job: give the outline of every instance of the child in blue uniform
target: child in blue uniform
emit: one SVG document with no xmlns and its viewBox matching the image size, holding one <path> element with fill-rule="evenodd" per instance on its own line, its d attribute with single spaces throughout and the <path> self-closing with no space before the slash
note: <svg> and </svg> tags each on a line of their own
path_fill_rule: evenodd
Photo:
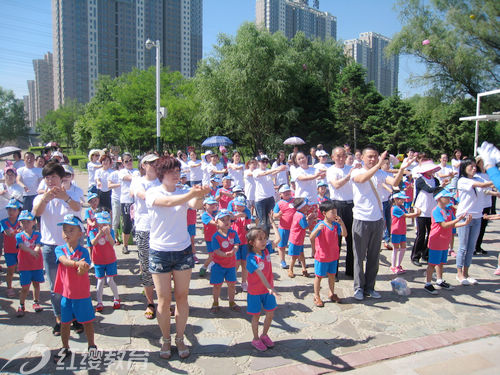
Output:
<svg viewBox="0 0 500 375">
<path fill-rule="evenodd" d="M 11 285 L 18 261 L 17 259 L 18 251 L 16 244 L 16 236 L 21 230 L 18 217 L 23 204 L 14 198 L 11 198 L 6 206 L 8 217 L 0 221 L 0 230 L 4 236 L 4 255 L 7 267 L 6 284 L 7 282 L 7 296 L 11 298 L 15 297 L 15 292 Z"/>
</svg>

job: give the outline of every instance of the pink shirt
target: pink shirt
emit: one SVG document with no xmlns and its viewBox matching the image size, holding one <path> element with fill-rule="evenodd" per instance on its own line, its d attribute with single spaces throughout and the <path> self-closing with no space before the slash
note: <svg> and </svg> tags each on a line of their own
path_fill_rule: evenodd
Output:
<svg viewBox="0 0 500 375">
<path fill-rule="evenodd" d="M 43 257 L 41 252 L 37 258 L 26 251 L 19 249 L 18 256 L 18 270 L 20 271 L 43 270 Z M 18 233 L 15 238 L 17 247 L 21 244 L 23 244 L 32 250 L 34 250 L 36 245 L 41 245 L 41 236 L 40 232 L 34 231 L 30 237 L 24 232 Z"/>
<path fill-rule="evenodd" d="M 441 209 L 439 206 L 436 206 L 432 212 L 431 219 L 431 228 L 429 236 L 428 244 L 428 248 L 434 250 L 448 250 L 452 237 L 453 227 L 444 228 L 439 224 L 442 222 L 448 222 L 453 220 L 454 216 L 450 208 Z"/>
<path fill-rule="evenodd" d="M 306 219 L 305 214 L 299 211 L 296 211 L 293 216 L 292 223 L 290 230 L 289 242 L 295 245 L 303 245 L 307 227 L 308 229 L 308 224 Z"/>
<path fill-rule="evenodd" d="M 4 249 L 5 253 L 14 254 L 18 253 L 18 249 L 16 245 L 16 235 L 20 230 L 20 225 L 17 219 L 13 225 L 8 218 L 6 218 L 0 221 L 0 226 L 2 231 L 4 235 Z"/>
<path fill-rule="evenodd" d="M 240 243 L 237 233 L 233 230 L 229 229 L 226 237 L 219 232 L 216 232 L 213 237 L 212 242 L 212 255 L 214 263 L 218 264 L 222 267 L 227 268 L 236 267 L 236 255 L 229 257 L 223 257 L 216 254 L 215 251 L 219 249 L 225 253 L 229 252 L 233 249 L 235 245 Z"/>
<path fill-rule="evenodd" d="M 69 259 L 77 261 L 83 259 L 90 265 L 90 257 L 87 249 L 81 246 L 77 247 L 73 253 L 66 244 L 62 246 L 58 246 L 55 250 L 56 259 L 59 264 L 54 285 L 54 292 L 71 299 L 81 299 L 90 297 L 90 282 L 88 272 L 87 272 L 82 275 L 77 275 L 77 268 L 65 266 L 59 263 L 59 259 L 61 256 L 65 256 Z"/>
<path fill-rule="evenodd" d="M 315 260 L 322 262 L 331 262 L 339 259 L 339 254 L 338 237 L 341 233 L 341 226 L 337 223 L 335 221 L 331 227 L 324 221 L 319 221 L 314 229 L 316 229 L 320 224 L 324 225 L 323 229 L 319 232 L 315 239 L 315 254 L 314 256 Z"/>
<path fill-rule="evenodd" d="M 219 188 L 216 193 L 215 197 L 219 197 L 220 195 L 219 204 L 219 210 L 226 209 L 227 209 L 229 202 L 233 200 L 232 193 L 231 189 Z M 222 192 L 231 194 L 232 195 L 221 194 Z"/>
<path fill-rule="evenodd" d="M 401 206 L 393 206 L 391 209 L 391 234 L 402 235 L 406 235 L 407 228 L 406 227 L 406 217 L 404 216 L 407 212 L 405 208 Z"/>
<path fill-rule="evenodd" d="M 269 243 L 260 255 L 249 252 L 246 261 L 246 267 L 248 271 L 247 281 L 248 283 L 248 294 L 253 295 L 267 294 L 268 290 L 261 280 L 256 271 L 257 269 L 261 270 L 269 284 L 272 288 L 274 286 L 270 252 L 273 252 L 271 245 Z"/>
<path fill-rule="evenodd" d="M 113 245 L 109 243 L 105 237 L 100 237 L 95 245 L 92 246 L 92 259 L 94 264 L 99 265 L 105 265 L 110 264 L 115 262 L 117 258 L 115 252 Z M 98 233 L 98 228 L 94 228 L 90 233 L 89 237 L 91 241 L 95 239 Z M 111 229 L 111 236 L 115 239 L 114 231 Z"/>
<path fill-rule="evenodd" d="M 279 225 L 279 229 L 290 230 L 292 223 L 293 217 L 296 211 L 293 205 L 293 197 L 288 201 L 282 199 L 276 203 L 273 212 L 276 213 L 282 212 L 282 215 L 280 219 Z"/>
</svg>

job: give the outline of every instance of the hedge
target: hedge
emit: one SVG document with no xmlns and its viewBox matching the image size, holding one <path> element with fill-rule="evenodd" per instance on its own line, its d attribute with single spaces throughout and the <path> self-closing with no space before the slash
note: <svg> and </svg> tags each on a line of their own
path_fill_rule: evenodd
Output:
<svg viewBox="0 0 500 375">
<path fill-rule="evenodd" d="M 71 166 L 79 166 L 79 160 L 85 159 L 83 160 L 87 161 L 87 156 L 85 155 L 68 155 L 68 159 Z"/>
<path fill-rule="evenodd" d="M 80 169 L 85 170 L 87 169 L 87 162 L 88 162 L 87 158 L 83 159 L 78 159 L 78 166 Z"/>
</svg>

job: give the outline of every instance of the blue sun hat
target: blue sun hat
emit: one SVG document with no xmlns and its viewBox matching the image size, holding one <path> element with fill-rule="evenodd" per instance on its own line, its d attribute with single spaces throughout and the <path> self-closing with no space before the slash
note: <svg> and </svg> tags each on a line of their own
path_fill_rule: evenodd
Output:
<svg viewBox="0 0 500 375">
<path fill-rule="evenodd" d="M 212 176 L 210 179 L 211 182 L 215 182 L 219 183 L 221 182 L 220 178 L 216 176 Z"/>
<path fill-rule="evenodd" d="M 289 191 L 291 191 L 291 187 L 287 184 L 282 185 L 279 189 L 279 193 L 283 193 Z"/>
<path fill-rule="evenodd" d="M 234 192 L 232 193 L 243 192 L 244 192 L 244 190 L 240 185 L 236 185 L 237 186 L 234 186 L 232 191 Z"/>
<path fill-rule="evenodd" d="M 96 220 L 98 224 L 111 224 L 111 216 L 108 211 L 104 211 L 96 214 Z"/>
<path fill-rule="evenodd" d="M 434 199 L 437 200 L 440 198 L 444 197 L 447 198 L 453 198 L 454 194 L 451 192 L 445 189 L 442 190 L 434 196 Z"/>
<path fill-rule="evenodd" d="M 241 196 L 235 197 L 233 201 L 235 205 L 242 206 L 246 206 L 246 201 L 245 197 Z"/>
<path fill-rule="evenodd" d="M 57 223 L 58 226 L 62 226 L 62 225 L 66 224 L 74 226 L 77 226 L 81 228 L 82 220 L 77 216 L 73 214 L 66 214 L 63 219 L 63 222 Z"/>
<path fill-rule="evenodd" d="M 215 217 L 215 220 L 218 220 L 223 218 L 227 216 L 232 216 L 232 213 L 229 211 L 224 209 L 220 211 L 219 211 Z"/>
<path fill-rule="evenodd" d="M 25 221 L 31 220 L 35 220 L 35 217 L 30 211 L 26 210 L 22 210 L 18 218 L 18 221 L 20 221 L 27 220 Z"/>
<path fill-rule="evenodd" d="M 87 202 L 89 202 L 93 199 L 98 197 L 98 194 L 91 192 L 89 192 L 87 196 Z"/>
<path fill-rule="evenodd" d="M 210 204 L 208 205 L 214 204 L 218 204 L 218 203 L 214 198 L 210 196 L 210 197 L 205 198 L 205 201 L 204 199 L 203 204 Z"/>
<path fill-rule="evenodd" d="M 405 193 L 401 191 L 402 192 L 399 192 L 393 195 L 393 198 L 403 199 L 407 199 L 409 198 Z"/>
<path fill-rule="evenodd" d="M 7 209 L 8 208 L 21 209 L 23 206 L 23 204 L 18 200 L 14 198 L 11 198 L 5 208 Z"/>
<path fill-rule="evenodd" d="M 325 181 L 321 180 L 319 181 L 318 181 L 317 185 L 318 189 L 320 187 L 328 187 L 328 185 Z"/>
</svg>

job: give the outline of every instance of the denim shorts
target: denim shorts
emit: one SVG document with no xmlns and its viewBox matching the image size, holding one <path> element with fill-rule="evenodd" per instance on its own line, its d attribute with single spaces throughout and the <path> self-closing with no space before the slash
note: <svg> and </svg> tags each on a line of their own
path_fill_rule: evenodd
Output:
<svg viewBox="0 0 500 375">
<path fill-rule="evenodd" d="M 187 248 L 181 251 L 157 251 L 153 249 L 150 249 L 149 254 L 149 270 L 151 274 L 164 273 L 168 273 L 174 271 L 180 271 L 194 268 L 194 260 L 191 246 L 188 246 Z"/>
</svg>

